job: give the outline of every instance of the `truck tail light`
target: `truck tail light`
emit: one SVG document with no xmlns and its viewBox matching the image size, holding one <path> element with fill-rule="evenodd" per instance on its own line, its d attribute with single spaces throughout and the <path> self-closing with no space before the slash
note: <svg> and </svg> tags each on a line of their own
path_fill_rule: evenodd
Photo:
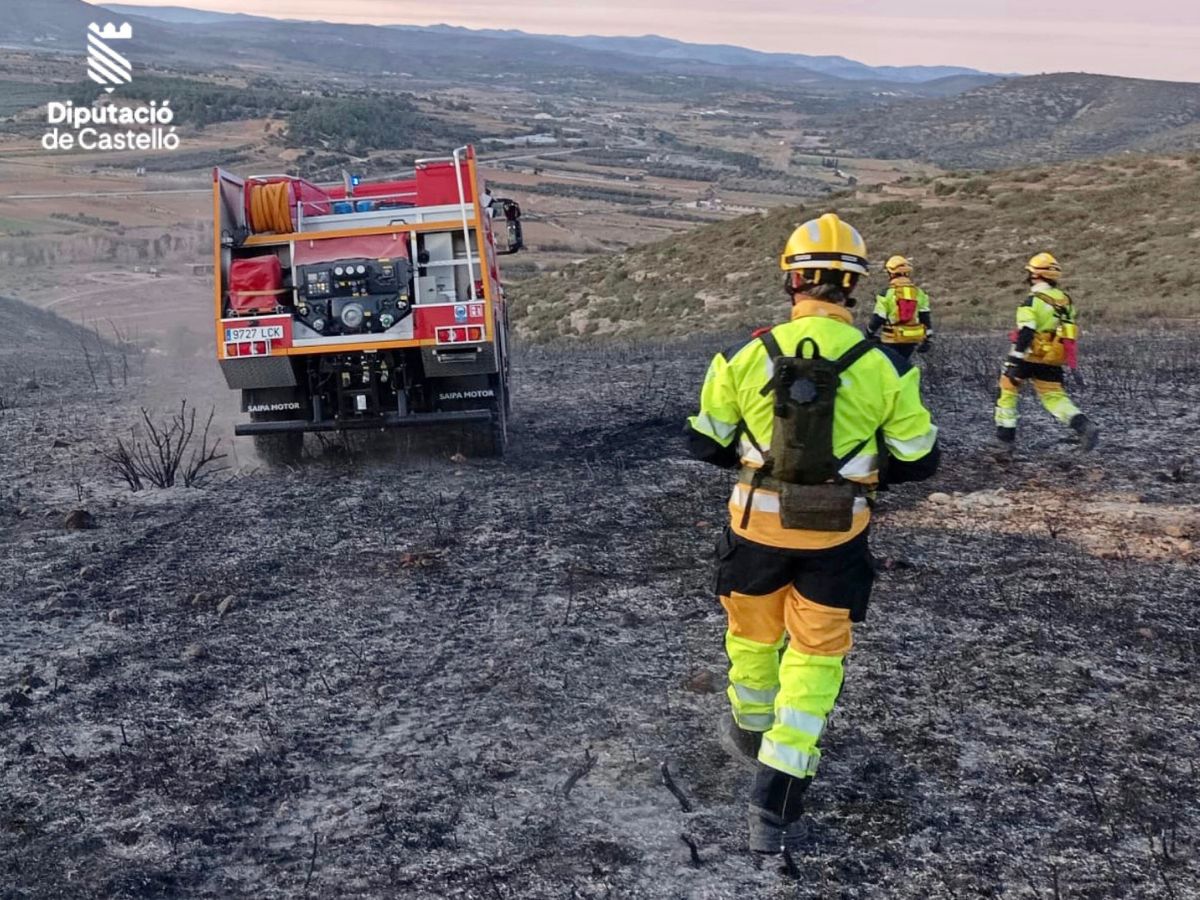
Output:
<svg viewBox="0 0 1200 900">
<path fill-rule="evenodd" d="M 440 327 L 436 329 L 436 340 L 438 344 L 473 342 L 482 342 L 485 338 L 485 330 L 483 326 L 461 326 L 457 327 Z"/>
</svg>

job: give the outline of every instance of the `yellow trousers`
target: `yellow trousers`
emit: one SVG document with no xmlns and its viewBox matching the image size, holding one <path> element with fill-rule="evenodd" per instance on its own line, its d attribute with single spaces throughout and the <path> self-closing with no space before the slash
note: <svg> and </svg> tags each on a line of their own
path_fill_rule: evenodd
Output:
<svg viewBox="0 0 1200 900">
<path fill-rule="evenodd" d="M 1044 408 L 1064 425 L 1068 425 L 1080 412 L 1066 393 L 1062 382 L 1034 378 L 1030 379 Z M 1003 428 L 1016 428 L 1019 420 L 1018 407 L 1020 388 L 1024 382 L 1018 383 L 1003 375 L 999 382 L 999 394 L 995 410 L 995 424 Z"/>
<path fill-rule="evenodd" d="M 821 755 L 817 745 L 842 688 L 844 658 L 852 647 L 852 623 L 864 618 L 874 575 L 865 533 L 846 543 L 820 551 L 784 553 L 746 541 L 726 539 L 718 571 L 718 594 L 728 617 L 725 647 L 730 663 L 728 697 L 734 718 L 740 729 L 763 733 L 758 759 L 763 765 L 801 780 L 814 776 Z"/>
</svg>

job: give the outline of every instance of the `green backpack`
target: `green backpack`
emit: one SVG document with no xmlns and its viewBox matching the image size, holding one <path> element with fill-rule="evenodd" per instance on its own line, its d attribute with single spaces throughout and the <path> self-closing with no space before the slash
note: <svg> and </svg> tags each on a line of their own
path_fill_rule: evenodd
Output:
<svg viewBox="0 0 1200 900">
<path fill-rule="evenodd" d="M 861 340 L 835 361 L 821 357 L 819 345 L 810 336 L 801 340 L 794 356 L 785 356 L 772 332 L 760 336 L 774 366 L 772 379 L 761 391 L 763 397 L 774 393 L 774 421 L 770 451 L 766 452 L 749 436 L 764 459 L 764 466 L 752 472 L 743 471 L 742 481 L 751 485 L 741 526 L 747 527 L 755 491 L 761 486 L 779 493 L 782 526 L 787 529 L 845 532 L 853 528 L 854 500 L 863 493 L 863 487 L 840 476 L 840 469 L 869 443 L 869 438 L 844 457 L 835 456 L 833 441 L 834 413 L 841 375 L 874 347 L 869 341 Z"/>
</svg>

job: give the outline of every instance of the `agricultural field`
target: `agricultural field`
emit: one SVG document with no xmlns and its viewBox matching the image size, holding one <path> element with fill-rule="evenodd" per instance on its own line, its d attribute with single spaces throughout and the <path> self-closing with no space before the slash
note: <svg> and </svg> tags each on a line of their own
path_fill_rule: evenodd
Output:
<svg viewBox="0 0 1200 900">
<path fill-rule="evenodd" d="M 565 90 L 542 94 L 526 86 L 425 83 L 402 79 L 320 78 L 284 66 L 268 80 L 254 69 L 206 76 L 165 66 L 145 74 L 122 94 L 132 100 L 170 98 L 179 124 L 181 149 L 175 152 L 47 153 L 39 143 L 46 128 L 45 103 L 52 99 L 86 101 L 86 84 L 62 79 L 77 70 L 76 60 L 0 49 L 0 82 L 13 85 L 11 110 L 0 134 L 0 273 L 30 302 L 56 309 L 76 321 L 91 321 L 91 280 L 101 277 L 123 284 L 151 267 L 173 280 L 168 291 L 124 294 L 111 316 L 134 320 L 144 335 L 160 333 L 203 306 L 203 286 L 190 276 L 193 265 L 208 262 L 207 226 L 212 166 L 220 165 L 246 174 L 287 171 L 321 182 L 340 181 L 344 169 L 376 178 L 405 171 L 417 157 L 442 154 L 451 146 L 474 140 L 485 160 L 485 176 L 523 204 L 530 253 L 510 261 L 509 276 L 516 279 L 681 234 L 694 228 L 846 188 L 852 177 L 866 186 L 936 172 L 937 168 L 905 161 L 848 160 L 837 170 L 832 157 L 792 153 L 791 147 L 823 141 L 793 104 L 750 89 L 727 98 L 734 111 L 705 109 L 702 94 L 683 105 L 623 90 L 603 99 L 583 99 Z M 391 131 L 377 128 L 379 108 L 390 109 Z"/>
<path fill-rule="evenodd" d="M 1106 430 L 1100 452 L 1081 459 L 1042 411 L 1028 408 L 1017 460 L 1001 467 L 986 454 L 998 342 L 949 337 L 925 360 L 925 391 L 942 430 L 946 464 L 935 480 L 886 494 L 873 530 L 879 577 L 868 622 L 860 628 L 809 812 L 807 844 L 785 872 L 743 852 L 745 775 L 720 752 L 713 729 L 725 711 L 721 609 L 711 594 L 712 551 L 729 485 L 727 475 L 686 459 L 680 436 L 710 353 L 729 339 L 522 349 L 516 366 L 515 448 L 503 462 L 462 458 L 454 445 L 419 440 L 313 445 L 300 468 L 268 471 L 230 433 L 237 404 L 208 360 L 172 361 L 4 301 L 0 350 L 0 582 L 0 795 L 0 879 L 13 897 L 90 896 L 732 897 L 1191 897 L 1200 892 L 1196 781 L 1197 609 L 1198 350 L 1195 338 L 1103 340 L 1091 349 L 1078 398 Z M 197 486 L 130 491 L 105 460 L 146 411 L 154 422 L 168 418 L 185 398 L 211 420 L 225 469 Z"/>
</svg>

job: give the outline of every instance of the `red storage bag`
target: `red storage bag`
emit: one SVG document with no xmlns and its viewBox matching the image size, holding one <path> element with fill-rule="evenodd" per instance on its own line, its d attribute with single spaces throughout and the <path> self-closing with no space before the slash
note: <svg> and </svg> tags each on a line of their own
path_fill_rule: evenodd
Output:
<svg viewBox="0 0 1200 900">
<path fill-rule="evenodd" d="M 273 312 L 276 308 L 285 292 L 282 266 L 278 256 L 270 255 L 235 260 L 230 264 L 229 305 L 232 315 L 246 315 Z"/>
</svg>

